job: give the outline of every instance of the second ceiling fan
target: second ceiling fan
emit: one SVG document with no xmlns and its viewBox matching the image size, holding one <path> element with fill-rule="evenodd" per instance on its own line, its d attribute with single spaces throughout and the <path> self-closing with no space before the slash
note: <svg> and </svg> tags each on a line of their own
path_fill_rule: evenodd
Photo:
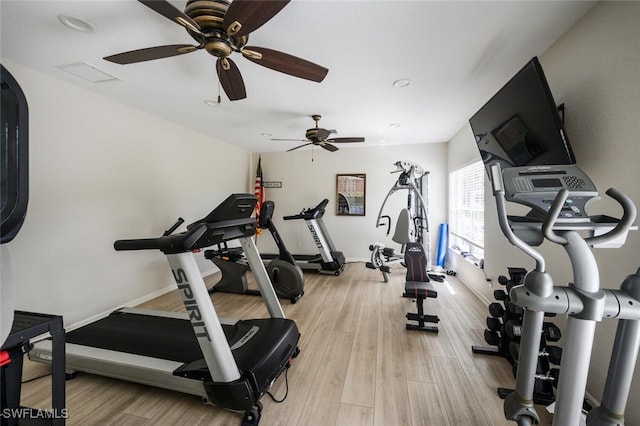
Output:
<svg viewBox="0 0 640 426">
<path fill-rule="evenodd" d="M 274 141 L 304 141 L 308 142 L 285 151 L 288 152 L 310 145 L 319 146 L 329 151 L 333 152 L 339 150 L 333 143 L 356 143 L 365 141 L 365 137 L 348 137 L 328 138 L 333 133 L 337 132 L 334 130 L 328 130 L 323 128 L 319 128 L 318 123 L 321 118 L 321 115 L 315 114 L 310 117 L 315 121 L 315 127 L 306 130 L 305 136 L 307 140 L 295 139 L 270 139 Z"/>
<path fill-rule="evenodd" d="M 165 0 L 137 0 L 149 8 L 184 27 L 198 45 L 180 44 L 160 46 L 129 51 L 105 57 L 105 60 L 120 64 L 128 64 L 181 55 L 203 49 L 217 58 L 216 69 L 221 86 L 231 101 L 246 99 L 246 90 L 242 76 L 237 66 L 229 57 L 234 52 L 238 52 L 252 62 L 283 73 L 311 81 L 320 82 L 325 78 L 328 69 L 303 59 L 279 51 L 257 46 L 247 46 L 249 33 L 259 28 L 283 9 L 291 0 L 235 0 L 231 3 L 227 0 L 188 0 L 184 13 Z"/>
</svg>

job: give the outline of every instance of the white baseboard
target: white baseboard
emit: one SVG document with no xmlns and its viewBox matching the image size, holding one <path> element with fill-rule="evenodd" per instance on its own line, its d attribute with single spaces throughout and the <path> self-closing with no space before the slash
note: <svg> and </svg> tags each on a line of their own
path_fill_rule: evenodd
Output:
<svg viewBox="0 0 640 426">
<path fill-rule="evenodd" d="M 115 310 L 127 307 L 133 307 L 165 294 L 176 289 L 175 285 L 173 284 L 162 289 L 160 289 L 141 297 L 121 305 L 112 308 L 70 325 L 65 325 L 65 330 L 68 332 L 74 330 L 91 323 L 106 317 Z"/>
</svg>

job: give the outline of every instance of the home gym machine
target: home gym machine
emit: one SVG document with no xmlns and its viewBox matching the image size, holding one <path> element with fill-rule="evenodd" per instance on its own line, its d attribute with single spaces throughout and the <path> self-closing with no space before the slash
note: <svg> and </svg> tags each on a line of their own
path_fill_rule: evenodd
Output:
<svg viewBox="0 0 640 426">
<path fill-rule="evenodd" d="M 279 250 L 278 257 L 266 260 L 266 270 L 277 295 L 282 298 L 288 299 L 294 304 L 304 295 L 304 274 L 287 248 L 272 220 L 275 207 L 273 201 L 265 201 L 261 206 L 258 224 L 259 228 L 269 230 Z M 204 256 L 215 264 L 221 272 L 221 278 L 214 286 L 209 289 L 209 293 L 220 292 L 254 295 L 261 295 L 258 290 L 249 289 L 246 275 L 249 270 L 249 265 L 241 247 L 228 247 L 224 241 L 214 249 L 205 251 Z"/>
<path fill-rule="evenodd" d="M 404 253 L 405 244 L 412 242 L 416 242 L 426 245 L 426 252 L 429 264 L 431 254 L 429 232 L 428 205 L 422 195 L 423 191 L 423 178 L 427 178 L 426 187 L 428 192 L 428 178 L 429 172 L 424 170 L 421 166 L 409 161 L 398 161 L 394 163 L 396 170 L 390 173 L 400 173 L 400 175 L 386 196 L 380 208 L 375 227 L 387 226 L 386 236 L 390 234 L 391 228 L 391 217 L 383 214 L 385 204 L 391 195 L 400 190 L 407 190 L 407 207 L 400 210 L 392 240 L 401 245 L 401 253 Z M 379 269 L 383 275 L 384 283 L 389 281 L 390 264 L 403 261 L 403 257 L 396 255 L 393 248 L 386 247 L 381 243 L 377 242 L 369 246 L 371 252 L 371 259 L 365 266 L 371 269 Z M 442 282 L 444 278 L 441 274 L 430 274 L 430 278 Z"/>
<path fill-rule="evenodd" d="M 293 254 L 296 264 L 304 270 L 311 270 L 326 274 L 339 276 L 344 268 L 345 258 L 342 252 L 337 250 L 328 230 L 324 224 L 323 217 L 325 213 L 325 209 L 329 201 L 325 199 L 316 206 L 312 208 L 303 209 L 299 214 L 286 216 L 282 217 L 285 221 L 294 220 L 304 220 L 316 246 L 320 250 L 318 254 L 309 255 L 297 254 Z M 263 258 L 267 259 L 277 257 L 276 255 L 263 254 Z"/>
<path fill-rule="evenodd" d="M 627 196 L 612 188 L 605 192 L 622 207 L 623 213 L 619 220 L 606 216 L 588 216 L 585 207 L 591 201 L 598 198 L 597 190 L 587 175 L 574 165 L 513 167 L 502 170 L 497 161 L 490 166 L 490 175 L 497 206 L 500 228 L 509 241 L 535 261 L 536 267 L 525 276 L 524 283 L 511 289 L 510 295 L 512 302 L 524 308 L 515 391 L 506 398 L 504 407 L 506 418 L 524 426 L 540 422 L 533 404 L 533 395 L 541 335 L 545 312 L 568 315 L 565 331 L 565 339 L 558 382 L 554 419 L 554 426 L 579 425 L 584 398 L 596 323 L 605 318 L 620 318 L 601 405 L 591 410 L 587 416 L 587 425 L 621 425 L 624 420 L 624 413 L 640 343 L 640 269 L 622 282 L 620 290 L 600 289 L 598 265 L 590 247 L 619 247 L 625 242 L 628 231 L 637 228 L 632 225 L 636 215 L 636 206 Z M 540 245 L 544 239 L 563 246 L 573 267 L 574 282 L 566 286 L 555 286 L 551 277 L 545 270 L 545 258 L 532 247 Z M 508 216 L 506 208 L 507 200 L 533 208 L 527 216 Z"/>
<path fill-rule="evenodd" d="M 68 333 L 66 350 L 67 369 L 87 372 L 169 389 L 200 396 L 203 402 L 227 409 L 244 411 L 243 425 L 254 425 L 259 422 L 262 406 L 259 400 L 299 352 L 298 343 L 300 335 L 294 321 L 286 319 L 252 238 L 256 228 L 256 220 L 251 216 L 258 199 L 253 194 L 232 194 L 204 218 L 188 226 L 185 232 L 153 238 L 119 240 L 114 243 L 115 250 L 159 250 L 166 255 L 187 314 L 134 309 L 121 309 L 100 320 Z M 232 321 L 220 319 L 217 315 L 194 257 L 193 251 L 231 240 L 239 239 L 254 275 L 269 313 L 270 318 Z M 37 344 L 31 354 L 31 359 L 38 361 L 50 360 L 50 342 L 44 341 Z"/>
</svg>

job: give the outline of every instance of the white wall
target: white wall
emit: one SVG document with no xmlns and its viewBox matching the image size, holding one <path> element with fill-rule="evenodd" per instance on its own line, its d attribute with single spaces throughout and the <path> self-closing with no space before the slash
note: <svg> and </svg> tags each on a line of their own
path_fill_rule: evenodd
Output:
<svg viewBox="0 0 640 426">
<path fill-rule="evenodd" d="M 376 228 L 376 220 L 383 200 L 400 175 L 390 173 L 395 170 L 394 162 L 401 160 L 411 161 L 420 165 L 429 173 L 429 200 L 432 252 L 435 257 L 438 225 L 446 220 L 446 167 L 447 143 L 426 144 L 363 148 L 343 148 L 333 153 L 317 148 L 307 148 L 286 153 L 261 153 L 262 167 L 265 181 L 282 181 L 282 189 L 266 189 L 267 198 L 275 203 L 275 224 L 291 253 L 318 253 L 309 232 L 302 221 L 283 221 L 282 216 L 300 213 L 301 209 L 315 206 L 324 198 L 329 199 L 324 221 L 338 250 L 342 251 L 348 260 L 366 260 L 370 258 L 369 244 L 379 242 L 399 250 L 400 246 L 385 236 L 386 228 Z M 336 175 L 341 173 L 366 173 L 366 216 L 336 216 Z M 392 233 L 400 210 L 406 206 L 407 190 L 402 190 L 393 194 L 386 203 L 383 214 L 392 216 Z M 269 235 L 258 239 L 259 250 L 273 252 L 275 248 Z M 253 160 L 254 171 L 257 159 Z"/>
<path fill-rule="evenodd" d="M 112 245 L 116 239 L 158 236 L 181 216 L 189 223 L 204 216 L 231 192 L 248 192 L 249 154 L 245 151 L 137 110 L 4 60 L 3 64 L 21 85 L 29 104 L 30 197 L 26 220 L 19 234 L 8 246 L 12 258 L 15 307 L 20 309 L 61 314 L 68 325 L 171 286 L 170 270 L 161 252 L 115 252 Z M 201 261 L 202 268 L 211 270 L 210 262 Z"/>
<path fill-rule="evenodd" d="M 577 159 L 578 166 L 590 176 L 606 200 L 604 191 L 613 186 L 627 194 L 640 205 L 640 173 L 638 169 L 640 158 L 640 122 L 637 117 L 640 106 L 640 33 L 636 24 L 640 21 L 640 2 L 601 2 L 545 53 L 539 57 L 557 104 L 565 102 L 566 110 L 565 127 Z M 501 235 L 490 193 L 486 191 L 488 201 L 485 216 L 485 265 L 487 274 L 493 278 L 506 272 L 506 266 L 520 266 L 531 268 L 534 264 L 502 238 L 492 237 Z M 640 231 L 630 234 L 625 246 L 620 249 L 596 249 L 595 253 L 599 264 L 602 287 L 617 288 L 625 276 L 636 271 L 640 265 Z M 587 391 L 599 400 L 607 370 L 616 321 L 606 320 L 598 325 Z M 547 242 L 539 248 L 547 260 L 548 270 L 559 285 L 572 280 L 571 271 L 562 249 Z M 625 424 L 640 424 L 640 407 L 632 403 L 640 397 L 639 373 L 635 375 Z M 591 204 L 591 214 L 601 213 L 619 216 L 620 212 L 615 203 L 605 200 Z M 465 142 L 457 139 L 456 143 L 475 149 L 472 133 L 466 131 Z"/>
</svg>

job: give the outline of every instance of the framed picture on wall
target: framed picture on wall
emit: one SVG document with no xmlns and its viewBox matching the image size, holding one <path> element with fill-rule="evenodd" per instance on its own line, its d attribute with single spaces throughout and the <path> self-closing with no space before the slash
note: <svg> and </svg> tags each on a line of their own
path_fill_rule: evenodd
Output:
<svg viewBox="0 0 640 426">
<path fill-rule="evenodd" d="M 366 198 L 366 174 L 361 173 L 359 174 L 336 174 L 337 207 L 336 214 L 342 216 L 365 216 Z"/>
</svg>

